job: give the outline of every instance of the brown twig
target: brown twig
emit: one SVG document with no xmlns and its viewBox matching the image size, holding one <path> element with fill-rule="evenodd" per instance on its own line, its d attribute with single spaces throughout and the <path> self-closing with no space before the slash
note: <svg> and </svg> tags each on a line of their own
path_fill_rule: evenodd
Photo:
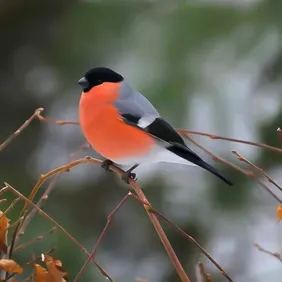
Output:
<svg viewBox="0 0 282 282">
<path fill-rule="evenodd" d="M 135 282 L 150 282 L 148 280 L 141 278 L 137 278 L 136 277 Z"/>
<path fill-rule="evenodd" d="M 47 187 L 43 194 L 40 198 L 36 204 L 37 207 L 41 207 L 42 203 L 47 200 L 50 193 L 51 193 L 55 186 L 57 184 L 61 177 L 66 171 L 63 171 L 63 172 L 56 174 L 52 180 Z M 19 232 L 18 233 L 15 240 L 15 242 L 16 244 L 20 236 L 24 234 L 24 232 L 34 216 L 36 215 L 37 211 L 35 208 L 33 208 L 28 215 L 27 215 L 22 223 L 22 225 Z M 86 149 L 89 145 L 90 144 L 86 143 L 81 146 L 75 152 L 71 153 L 68 162 L 70 162 L 71 161 L 73 157 L 74 157 L 78 154 Z"/>
<path fill-rule="evenodd" d="M 1 204 L 7 201 L 7 199 L 1 199 L 0 201 L 0 205 Z"/>
<path fill-rule="evenodd" d="M 39 109 L 36 109 L 33 115 L 27 120 L 11 135 L 0 145 L 0 152 L 12 141 L 32 122 L 35 118 L 38 118 L 43 111 L 45 109 L 41 108 L 37 108 Z"/>
<path fill-rule="evenodd" d="M 282 133 L 281 128 L 277 128 L 277 132 L 278 136 L 280 142 L 282 143 Z"/>
<path fill-rule="evenodd" d="M 176 131 L 185 137 L 190 134 L 195 135 L 205 136 L 210 138 L 211 139 L 223 140 L 233 142 L 240 143 L 253 146 L 260 147 L 269 150 L 274 151 L 280 153 L 282 153 L 282 149 L 280 148 L 279 148 L 265 144 L 255 142 L 247 141 L 239 139 L 224 137 L 217 135 L 195 131 L 179 129 Z"/>
<path fill-rule="evenodd" d="M 29 246 L 35 243 L 36 242 L 40 241 L 46 237 L 47 236 L 53 233 L 56 229 L 56 227 L 52 227 L 50 230 L 41 235 L 37 236 L 37 237 L 30 240 L 15 247 L 14 252 L 20 251 Z"/>
<path fill-rule="evenodd" d="M 35 257 L 34 253 L 32 256 L 32 259 L 30 261 L 26 262 L 24 266 L 29 266 L 27 265 L 33 264 L 38 260 L 42 260 L 42 255 Z M 55 252 L 56 249 L 54 248 L 52 248 L 46 252 L 43 253 L 46 255 L 50 255 Z"/>
<path fill-rule="evenodd" d="M 226 137 L 209 133 L 206 133 L 197 131 L 181 129 L 177 129 L 177 132 L 182 135 L 186 137 L 188 134 L 204 136 L 211 138 L 209 139 L 214 139 L 239 143 L 263 148 L 269 150 L 277 152 L 282 153 L 282 149 L 272 146 L 265 144 L 249 141 L 233 138 Z M 41 115 L 41 114 L 37 116 L 41 121 L 53 123 L 55 123 L 59 125 L 79 125 L 79 122 L 75 121 L 69 121 L 57 120 L 53 118 L 46 118 Z"/>
<path fill-rule="evenodd" d="M 159 217 L 165 221 L 174 229 L 181 235 L 189 241 L 193 243 L 215 266 L 224 277 L 230 282 L 234 282 L 231 278 L 225 271 L 215 260 L 192 236 L 189 235 L 184 231 L 177 225 L 170 220 L 164 215 L 153 208 L 146 203 L 146 201 L 143 201 L 139 198 L 132 194 L 131 196 L 144 205 L 144 206 L 147 205 L 147 208 L 149 212 L 154 214 Z"/>
<path fill-rule="evenodd" d="M 153 213 L 150 212 L 151 208 L 151 206 L 149 202 L 143 192 L 141 188 L 137 185 L 135 181 L 131 180 L 130 181 L 131 185 L 138 197 L 143 203 L 143 205 L 158 235 L 165 248 L 172 263 L 177 271 L 180 278 L 182 282 L 184 281 L 189 282 L 190 280 L 184 270 L 170 243 L 165 234 L 160 223 L 159 222 L 157 216 Z"/>
<path fill-rule="evenodd" d="M 32 253 L 32 259 L 23 265 L 23 269 L 26 265 L 27 266 L 31 264 L 34 264 L 37 260 L 41 259 L 41 256 L 35 257 L 34 253 L 33 255 Z M 32 277 L 33 279 L 34 274 L 33 273 L 30 275 L 21 282 L 30 281 L 31 281 Z M 17 274 L 13 273 L 8 276 L 7 277 L 5 281 L 8 281 Z M 46 254 L 52 254 L 55 250 L 55 248 L 52 248 L 45 253 Z"/>
<path fill-rule="evenodd" d="M 33 189 L 28 199 L 30 201 L 26 201 L 23 209 L 21 214 L 25 214 L 25 213 L 34 197 L 37 193 L 42 184 L 49 178 L 54 175 L 60 172 L 64 171 L 68 171 L 72 168 L 80 164 L 87 163 L 101 164 L 103 161 L 89 157 L 84 158 L 76 160 L 67 164 L 54 169 L 45 174 L 41 175 Z M 188 282 L 190 281 L 176 255 L 167 238 L 156 216 L 153 214 L 147 211 L 147 206 L 144 206 L 150 219 L 154 226 L 170 258 L 182 281 Z M 140 199 L 149 204 L 149 203 L 140 187 L 132 180 L 130 180 L 130 184 L 137 194 Z M 119 168 L 112 165 L 110 168 L 120 176 L 125 172 Z M 10 250 L 13 250 L 12 246 L 14 245 L 16 235 L 19 229 L 19 227 L 15 229 L 15 234 L 12 239 Z M 10 257 L 12 252 L 10 251 Z"/>
<path fill-rule="evenodd" d="M 231 152 L 236 155 L 238 160 L 242 161 L 248 164 L 259 172 L 264 176 L 265 176 L 270 183 L 271 183 L 278 189 L 282 192 L 282 188 L 266 173 L 263 169 L 257 166 L 250 161 L 248 160 L 240 154 L 235 150 L 232 150 Z"/>
<path fill-rule="evenodd" d="M 28 198 L 29 201 L 25 201 L 25 203 L 20 215 L 20 217 L 25 216 L 26 212 L 27 212 L 30 205 L 29 202 L 33 202 L 32 201 L 43 183 L 49 178 L 52 176 L 62 172 L 68 171 L 72 168 L 78 165 L 83 163 L 90 162 L 90 159 L 86 157 L 87 158 L 77 160 L 69 163 L 70 164 L 64 165 L 62 166 L 52 170 L 45 174 L 42 174 L 33 188 Z M 16 240 L 17 237 L 21 226 L 21 221 L 15 228 L 14 232 L 13 233 L 10 247 L 9 252 L 9 258 L 12 258 L 11 257 Z M 100 161 L 96 160 L 96 164 Z"/>
<path fill-rule="evenodd" d="M 15 199 L 12 201 L 12 202 L 4 212 L 0 215 L 0 219 L 8 214 L 14 207 L 20 199 L 19 197 Z"/>
<path fill-rule="evenodd" d="M 277 259 L 281 262 L 282 262 L 282 257 L 281 253 L 276 252 L 272 252 L 265 249 L 258 244 L 256 242 L 254 245 L 259 251 L 267 254 L 272 256 L 273 257 Z"/>
<path fill-rule="evenodd" d="M 44 117 L 41 114 L 37 115 L 37 116 L 40 121 L 51 123 L 55 123 L 59 125 L 79 125 L 79 122 L 73 121 L 67 121 L 59 120 L 52 118 L 48 118 Z"/>
<path fill-rule="evenodd" d="M 235 150 L 230 151 L 237 156 L 238 160 L 242 161 L 248 164 L 252 167 L 258 170 L 261 172 L 268 178 L 269 182 L 273 183 L 276 187 L 280 189 L 280 188 L 277 183 L 273 180 L 264 172 L 258 167 L 245 158 L 241 155 Z M 257 178 L 255 174 L 253 172 L 252 175 L 250 173 L 248 176 L 258 183 L 275 199 L 280 203 L 282 203 L 282 201 L 267 185 Z"/>
<path fill-rule="evenodd" d="M 201 145 L 196 141 L 193 139 L 187 134 L 185 134 L 184 137 L 190 141 L 192 143 L 198 147 L 212 157 L 213 160 L 221 163 L 234 169 L 235 170 L 240 172 L 246 175 L 247 175 L 253 172 L 251 172 L 243 169 L 228 161 L 214 154 L 210 151 Z"/>
<path fill-rule="evenodd" d="M 229 281 L 233 281 L 226 273 L 214 260 L 192 237 L 187 234 L 176 225 L 161 214 L 154 210 L 152 208 L 139 186 L 132 180 L 129 182 L 138 196 L 132 195 L 142 203 L 160 238 L 168 254 L 182 281 L 190 281 L 181 265 L 170 244 L 157 218 L 160 217 L 176 229 L 180 234 L 194 243 L 220 271 Z M 98 160 L 87 157 L 87 158 L 74 161 L 64 166 L 59 167 L 43 175 L 41 174 L 28 199 L 8 184 L 0 192 L 1 195 L 7 187 L 11 190 L 25 201 L 25 205 L 20 216 L 24 216 L 29 207 L 31 206 L 40 212 L 45 217 L 52 222 L 89 256 L 89 258 L 84 265 L 86 266 L 89 260 L 95 256 L 97 249 L 104 237 L 108 226 L 106 225 L 94 249 L 90 255 L 86 249 L 58 224 L 38 207 L 32 202 L 34 197 L 43 183 L 49 178 L 58 173 L 64 172 L 79 164 L 91 162 L 92 163 L 102 163 Z M 282 149 L 263 144 L 219 136 L 201 132 L 182 130 L 177 131 L 184 136 L 207 153 L 212 156 L 214 160 L 218 161 L 234 169 L 255 180 L 269 192 L 270 192 L 269 188 L 259 180 L 258 181 L 252 171 L 242 169 L 231 163 L 223 159 L 218 157 L 206 149 L 188 136 L 188 134 L 195 134 L 210 137 L 208 138 L 230 141 L 255 146 L 282 153 Z M 4 149 L 24 128 L 26 128 L 35 117 L 44 122 L 51 122 L 60 125 L 78 125 L 78 122 L 57 120 L 43 117 L 41 113 L 44 109 L 38 109 L 31 118 L 30 118 L 11 136 L 3 143 L 0 146 L 0 151 Z M 120 175 L 123 171 L 116 167 L 111 166 L 111 169 Z M 103 275 L 112 281 L 104 271 L 94 262 L 99 268 Z M 266 174 L 263 173 L 268 180 L 275 185 Z M 281 201 L 276 195 L 272 193 L 275 198 L 281 202 Z M 20 222 L 15 231 L 15 234 L 17 234 Z M 13 249 L 13 241 L 11 246 Z"/>
<path fill-rule="evenodd" d="M 90 253 L 86 250 L 84 246 L 81 245 L 77 239 L 76 239 L 58 223 L 51 217 L 41 209 L 38 207 L 31 201 L 8 183 L 5 183 L 5 188 L 4 186 L 1 190 L 3 189 L 12 191 L 15 194 L 26 202 L 31 206 L 37 209 L 39 213 L 43 216 L 48 220 L 70 239 L 74 244 L 88 256 L 90 256 Z M 103 276 L 105 276 L 109 281 L 114 282 L 114 281 L 104 269 L 94 260 L 92 260 L 94 263 L 98 268 Z"/>
<path fill-rule="evenodd" d="M 202 262 L 199 262 L 197 265 L 197 266 L 201 280 L 199 281 L 204 282 L 212 282 L 212 278 L 210 274 L 207 273 L 204 265 Z"/>
<path fill-rule="evenodd" d="M 118 211 L 126 201 L 131 195 L 133 193 L 129 192 L 128 192 L 118 204 L 112 212 L 108 216 L 106 224 L 95 245 L 93 250 L 88 258 L 85 262 L 76 276 L 74 280 L 74 282 L 77 282 L 82 274 L 85 270 L 87 266 L 91 259 L 95 259 L 96 253 L 103 240 L 105 236 L 109 226 L 111 223 L 113 218 Z"/>
<path fill-rule="evenodd" d="M 252 170 L 245 170 L 220 157 L 217 156 L 201 145 L 193 139 L 188 135 L 186 133 L 185 138 L 186 138 L 192 142 L 195 145 L 208 154 L 216 161 L 224 164 L 241 173 L 245 175 L 256 182 L 262 187 L 275 199 L 280 203 L 282 203 L 282 201 L 275 193 L 271 191 L 271 189 L 260 180 L 258 179 Z"/>
<path fill-rule="evenodd" d="M 20 218 L 16 219 L 16 221 L 15 221 L 11 224 L 9 224 L 11 225 L 7 228 L 11 230 L 12 229 L 16 228 L 18 225 L 18 224 L 22 224 L 21 223 L 24 218 L 25 217 L 18 217 Z"/>
</svg>

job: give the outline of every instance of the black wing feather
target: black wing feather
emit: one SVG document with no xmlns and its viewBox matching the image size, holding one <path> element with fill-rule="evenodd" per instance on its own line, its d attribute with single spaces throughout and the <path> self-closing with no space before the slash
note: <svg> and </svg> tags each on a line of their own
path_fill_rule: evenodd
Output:
<svg viewBox="0 0 282 282">
<path fill-rule="evenodd" d="M 223 176 L 214 168 L 203 160 L 195 153 L 190 149 L 187 146 L 182 138 L 174 129 L 171 125 L 161 118 L 156 118 L 150 125 L 145 128 L 139 128 L 147 132 L 158 139 L 163 140 L 170 144 L 167 148 L 169 151 L 207 170 L 228 184 L 231 185 L 233 184 Z M 130 125 L 138 127 L 138 122 L 141 117 L 137 117 L 130 114 L 123 114 L 124 121 Z"/>
</svg>

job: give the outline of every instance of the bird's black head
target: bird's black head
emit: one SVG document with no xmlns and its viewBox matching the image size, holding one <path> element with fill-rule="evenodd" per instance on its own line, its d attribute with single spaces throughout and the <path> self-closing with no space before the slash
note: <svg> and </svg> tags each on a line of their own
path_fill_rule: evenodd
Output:
<svg viewBox="0 0 282 282">
<path fill-rule="evenodd" d="M 92 88 L 105 82 L 109 82 L 116 83 L 123 81 L 124 78 L 121 75 L 110 69 L 105 67 L 98 67 L 91 69 L 85 73 L 86 74 L 78 81 L 78 84 L 82 86 L 84 92 L 87 92 L 92 89 Z"/>
</svg>

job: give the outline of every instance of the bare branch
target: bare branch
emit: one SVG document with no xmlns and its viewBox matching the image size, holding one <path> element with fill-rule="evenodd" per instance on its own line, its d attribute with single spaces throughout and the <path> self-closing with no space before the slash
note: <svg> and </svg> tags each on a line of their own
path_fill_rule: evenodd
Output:
<svg viewBox="0 0 282 282">
<path fill-rule="evenodd" d="M 257 183 L 262 187 L 275 199 L 280 203 L 282 203 L 282 201 L 276 194 L 272 192 L 270 188 L 265 185 L 262 181 L 258 179 L 252 170 L 245 170 L 220 157 L 219 157 L 211 152 L 207 149 L 201 145 L 189 136 L 187 135 L 185 135 L 185 137 L 198 147 L 208 154 L 216 161 L 224 164 L 241 173 L 245 175 Z"/>
<path fill-rule="evenodd" d="M 188 282 L 190 281 L 185 272 L 174 251 L 169 242 L 155 214 L 153 214 L 147 211 L 149 203 L 140 187 L 136 183 L 134 180 L 130 180 L 130 184 L 137 194 L 140 199 L 148 204 L 148 205 L 143 205 L 160 238 L 169 256 L 182 281 Z M 103 161 L 89 157 L 85 157 L 85 158 L 74 161 L 62 166 L 56 168 L 52 170 L 45 174 L 42 174 L 38 180 L 25 204 L 23 209 L 21 213 L 21 216 L 25 214 L 31 203 L 34 205 L 32 201 L 34 197 L 43 183 L 45 181 L 52 176 L 63 171 L 68 171 L 72 168 L 80 164 L 87 163 L 101 164 Z M 13 248 L 15 242 L 16 234 L 18 233 L 20 225 L 15 230 L 14 235 L 12 239 L 9 256 L 12 254 Z M 110 168 L 120 176 L 125 172 L 119 168 L 112 165 Z M 5 186 L 9 187 L 8 185 Z"/>
<path fill-rule="evenodd" d="M 56 227 L 52 227 L 50 230 L 39 236 L 37 236 L 37 237 L 30 240 L 15 247 L 14 252 L 20 251 L 29 246 L 35 243 L 36 242 L 40 241 L 46 237 L 47 236 L 53 233 L 54 233 L 57 228 Z"/>
<path fill-rule="evenodd" d="M 282 257 L 281 253 L 276 252 L 272 252 L 265 249 L 258 244 L 256 242 L 254 245 L 259 251 L 267 254 L 277 259 L 281 262 L 282 262 Z"/>
<path fill-rule="evenodd" d="M 194 131 L 187 130 L 179 129 L 176 131 L 185 137 L 186 137 L 190 134 L 195 135 L 205 136 L 210 138 L 211 139 L 215 139 L 228 141 L 233 142 L 240 143 L 253 146 L 260 147 L 269 150 L 274 151 L 280 153 L 282 153 L 282 149 L 272 146 L 255 142 L 247 141 L 239 139 L 224 137 L 217 135 L 195 131 Z"/>
<path fill-rule="evenodd" d="M 197 265 L 197 269 L 196 269 L 198 272 L 200 277 L 199 281 L 202 282 L 212 282 L 212 278 L 210 274 L 207 273 L 204 265 L 202 262 L 199 262 Z"/>
<path fill-rule="evenodd" d="M 76 276 L 74 280 L 74 282 L 77 282 L 82 274 L 85 270 L 87 266 L 91 259 L 95 259 L 96 253 L 103 240 L 105 236 L 109 226 L 111 223 L 114 216 L 126 201 L 132 194 L 131 192 L 128 192 L 125 196 L 118 204 L 115 208 L 109 215 L 107 219 L 107 222 L 101 234 L 100 235 L 98 240 L 94 247 L 94 248 L 87 260 L 85 262 L 80 270 Z"/>
<path fill-rule="evenodd" d="M 170 220 L 164 215 L 156 210 L 151 207 L 153 206 L 147 206 L 148 212 L 152 213 L 159 217 L 165 221 L 171 226 L 181 235 L 189 241 L 193 243 L 208 259 L 212 262 L 223 276 L 230 282 L 234 282 L 225 271 L 215 260 L 192 236 L 189 235 L 184 231 L 177 225 Z M 144 206 L 147 205 L 149 205 L 144 201 L 143 201 L 138 197 L 134 195 L 132 195 L 137 201 L 141 202 Z"/>
<path fill-rule="evenodd" d="M 31 122 L 36 118 L 38 118 L 41 113 L 42 113 L 44 109 L 43 108 L 39 108 L 37 109 L 36 109 L 33 115 L 27 120 L 11 135 L 0 145 L 0 152 L 12 141 L 27 127 L 28 127 Z"/>
<path fill-rule="evenodd" d="M 268 178 L 269 182 L 273 183 L 279 190 L 281 189 L 278 184 L 267 175 L 263 170 L 252 163 L 241 155 L 235 150 L 230 151 L 237 156 L 238 160 L 242 161 L 248 164 L 252 167 L 259 171 L 261 173 Z M 248 174 L 248 176 L 256 182 L 260 184 L 260 186 L 264 188 L 271 196 L 279 202 L 282 203 L 282 201 L 269 187 L 256 177 L 256 176 L 252 171 L 252 174 Z"/>
<path fill-rule="evenodd" d="M 67 172 L 65 171 L 63 171 L 54 176 L 54 177 L 47 187 L 43 194 L 40 198 L 36 204 L 38 208 L 39 207 L 43 204 L 43 202 L 47 200 L 49 195 L 52 191 L 60 179 L 63 173 Z M 22 223 L 22 225 L 19 232 L 18 233 L 15 240 L 15 242 L 16 244 L 18 240 L 20 236 L 21 236 L 25 233 L 24 232 L 34 216 L 36 215 L 37 211 L 35 208 L 33 208 L 28 215 L 27 215 Z M 74 157 L 81 152 L 88 148 L 89 144 L 87 143 L 86 143 L 81 146 L 75 152 L 71 153 L 68 161 L 69 163 L 72 159 Z"/>
<path fill-rule="evenodd" d="M 22 194 L 16 189 L 9 184 L 5 183 L 6 186 L 1 189 L 9 190 L 11 191 L 30 205 L 37 209 L 40 214 L 48 220 L 70 239 L 74 244 L 88 256 L 90 256 L 90 253 L 86 250 L 84 246 L 81 245 L 77 239 L 76 239 L 58 223 L 51 217 L 41 209 L 35 205 L 35 204 Z M 114 281 L 104 269 L 93 259 L 94 264 L 97 266 L 103 276 L 105 276 L 109 281 L 114 282 Z"/>
<path fill-rule="evenodd" d="M 232 150 L 231 152 L 237 156 L 238 160 L 242 161 L 248 164 L 259 172 L 264 176 L 265 176 L 270 183 L 271 183 L 282 192 L 282 188 L 266 173 L 263 169 L 257 166 L 250 161 L 248 160 L 237 152 L 236 150 Z"/>
<path fill-rule="evenodd" d="M 278 137 L 280 142 L 282 143 L 282 133 L 281 128 L 278 128 L 277 131 Z"/>
</svg>

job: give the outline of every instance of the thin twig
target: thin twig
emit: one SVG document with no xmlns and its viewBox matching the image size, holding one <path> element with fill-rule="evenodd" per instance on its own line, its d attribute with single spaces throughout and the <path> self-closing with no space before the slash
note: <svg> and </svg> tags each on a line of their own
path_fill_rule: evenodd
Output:
<svg viewBox="0 0 282 282">
<path fill-rule="evenodd" d="M 36 204 L 37 207 L 41 207 L 44 201 L 45 201 L 49 198 L 48 197 L 60 179 L 61 177 L 66 171 L 64 171 L 55 175 L 54 177 L 47 187 L 43 194 L 40 198 Z M 27 227 L 30 223 L 33 217 L 36 215 L 37 211 L 34 207 L 25 218 L 20 229 L 20 230 L 17 235 L 15 241 L 16 244 L 19 238 L 19 237 L 23 235 Z M 81 146 L 75 152 L 71 153 L 68 161 L 69 163 L 72 159 L 74 157 L 81 152 L 88 148 L 89 145 L 90 144 L 86 143 Z"/>
<path fill-rule="evenodd" d="M 40 121 L 51 123 L 55 123 L 59 125 L 79 125 L 79 122 L 73 121 L 67 121 L 59 120 L 52 118 L 48 118 L 44 117 L 40 114 L 36 116 L 38 117 Z"/>
<path fill-rule="evenodd" d="M 5 202 L 7 202 L 7 199 L 1 199 L 0 201 L 0 205 L 1 204 Z"/>
<path fill-rule="evenodd" d="M 35 257 L 35 256 L 32 252 L 32 259 L 23 265 L 23 269 L 24 268 L 29 265 L 32 264 L 34 264 L 37 260 L 41 259 L 41 256 Z M 13 273 L 8 276 L 7 277 L 5 281 L 9 281 L 10 279 L 16 275 L 16 273 Z M 49 250 L 44 254 L 52 254 L 55 250 L 55 248 L 52 248 Z M 31 275 L 27 277 L 27 278 L 22 281 L 22 282 L 30 280 L 32 278 L 33 274 L 31 274 Z"/>
<path fill-rule="evenodd" d="M 280 253 L 276 252 L 272 252 L 265 249 L 258 244 L 256 242 L 254 245 L 259 251 L 267 254 L 273 256 L 271 257 L 275 257 L 277 259 L 281 262 L 282 262 L 282 255 Z"/>
<path fill-rule="evenodd" d="M 56 229 L 56 227 L 52 227 L 50 230 L 41 235 L 37 236 L 37 237 L 30 240 L 15 247 L 14 252 L 20 251 L 29 246 L 43 239 L 47 236 L 53 233 Z"/>
<path fill-rule="evenodd" d="M 103 240 L 105 236 L 109 226 L 111 223 L 113 218 L 118 211 L 126 201 L 132 194 L 131 192 L 128 192 L 118 204 L 112 212 L 108 216 L 106 224 L 95 245 L 93 250 L 88 258 L 85 262 L 76 276 L 74 280 L 74 282 L 77 282 L 82 274 L 85 270 L 87 266 L 91 259 L 95 259 L 96 253 Z"/>
<path fill-rule="evenodd" d="M 204 282 L 212 282 L 212 278 L 210 274 L 207 273 L 204 265 L 202 262 L 199 262 L 197 265 L 197 267 L 201 280 L 199 281 Z"/>
<path fill-rule="evenodd" d="M 185 139 L 186 138 L 192 142 L 195 145 L 208 154 L 216 161 L 226 165 L 239 172 L 245 175 L 257 183 L 262 187 L 275 199 L 280 203 L 282 203 L 282 201 L 275 193 L 271 191 L 271 189 L 260 180 L 258 179 L 252 170 L 245 170 L 220 157 L 219 157 L 211 152 L 207 149 L 201 145 L 189 136 L 187 135 L 185 135 Z"/>
<path fill-rule="evenodd" d="M 131 179 L 130 182 L 131 186 L 134 190 L 138 197 L 143 203 L 143 205 L 146 211 L 148 216 L 152 223 L 158 235 L 166 250 L 168 255 L 178 274 L 182 282 L 184 281 L 189 282 L 190 280 L 186 273 L 185 272 L 168 239 L 167 238 L 165 233 L 156 215 L 155 214 L 150 212 L 151 208 L 150 209 L 151 205 L 144 194 L 141 188 L 137 185 L 135 181 Z"/>
<path fill-rule="evenodd" d="M 27 212 L 30 205 L 29 202 L 33 202 L 32 201 L 37 193 L 42 184 L 49 178 L 54 175 L 58 173 L 68 171 L 72 168 L 78 165 L 83 163 L 90 162 L 90 159 L 91 158 L 88 157 L 74 161 L 62 166 L 52 170 L 45 174 L 42 174 L 33 188 L 28 198 L 29 201 L 25 201 L 25 203 L 20 215 L 20 217 L 25 216 L 26 212 Z M 16 240 L 17 237 L 21 226 L 21 221 L 16 227 L 12 235 L 11 243 L 9 251 L 9 256 L 7 257 L 11 258 L 11 257 Z M 98 159 L 97 161 L 96 159 L 96 163 L 99 163 Z"/>
<path fill-rule="evenodd" d="M 18 217 L 20 218 L 16 219 L 16 221 L 15 221 L 11 224 L 9 224 L 11 225 L 7 228 L 11 230 L 17 227 L 19 223 L 20 225 L 21 223 L 24 218 L 25 217 Z"/>
<path fill-rule="evenodd" d="M 249 141 L 233 138 L 226 137 L 209 133 L 206 133 L 197 131 L 181 129 L 177 129 L 176 131 L 180 134 L 186 137 L 188 134 L 204 136 L 211 138 L 209 139 L 214 139 L 239 143 L 263 148 L 269 150 L 277 152 L 282 153 L 282 149 L 277 147 L 272 146 L 265 144 Z M 55 123 L 59 125 L 79 125 L 79 122 L 75 121 L 69 121 L 57 120 L 53 118 L 46 118 L 41 115 L 41 114 L 37 116 L 41 121 L 53 123 Z"/>
<path fill-rule="evenodd" d="M 265 176 L 270 183 L 271 183 L 278 189 L 282 192 L 282 190 L 281 186 L 280 186 L 261 168 L 257 166 L 247 159 L 240 154 L 235 150 L 230 151 L 237 156 L 238 160 L 242 161 L 248 164 L 259 172 L 264 176 Z"/>
<path fill-rule="evenodd" d="M 80 249 L 88 256 L 90 256 L 90 254 L 86 249 L 85 247 L 80 244 L 78 240 L 67 231 L 58 223 L 51 217 L 27 198 L 17 190 L 9 184 L 5 183 L 6 186 L 1 189 L 1 190 L 4 188 L 11 191 L 15 194 L 21 198 L 31 206 L 32 206 L 38 210 L 38 212 L 48 220 L 70 239 L 76 246 Z M 114 281 L 104 269 L 94 260 L 92 260 L 94 263 L 98 268 L 102 274 L 104 276 L 112 282 L 114 282 Z"/>
<path fill-rule="evenodd" d="M 12 141 L 27 127 L 28 127 L 31 122 L 36 118 L 38 118 L 41 113 L 42 113 L 44 109 L 43 108 L 39 108 L 37 109 L 36 109 L 33 115 L 27 120 L 11 135 L 0 145 L 0 152 Z"/>
<path fill-rule="evenodd" d="M 179 129 L 176 131 L 185 137 L 190 134 L 195 135 L 205 136 L 210 138 L 211 139 L 215 139 L 228 141 L 233 142 L 240 143 L 253 146 L 260 147 L 269 150 L 274 151 L 280 153 L 282 153 L 282 149 L 280 148 L 279 148 L 265 144 L 238 139 L 225 137 L 208 133 L 206 133 L 195 131 Z"/>
<path fill-rule="evenodd" d="M 280 142 L 282 143 L 282 133 L 281 128 L 278 128 L 277 131 L 278 137 Z"/>
<path fill-rule="evenodd" d="M 253 173 L 250 171 L 245 170 L 226 160 L 216 155 L 210 151 L 193 139 L 188 135 L 183 136 L 190 141 L 192 143 L 198 147 L 212 157 L 213 160 L 219 162 L 236 170 L 246 175 L 251 174 Z"/>
<path fill-rule="evenodd" d="M 248 164 L 263 174 L 269 181 L 270 182 L 274 184 L 279 190 L 281 189 L 279 185 L 266 174 L 262 169 L 258 167 L 248 160 L 241 155 L 235 150 L 231 150 L 232 153 L 237 156 L 238 160 L 242 161 Z M 253 172 L 252 176 L 250 173 L 248 176 L 258 183 L 274 198 L 280 203 L 282 203 L 282 201 L 267 185 L 257 178 L 255 174 Z"/>
<path fill-rule="evenodd" d="M 83 163 L 88 163 L 101 164 L 103 161 L 89 157 L 77 160 L 56 168 L 52 170 L 45 174 L 41 175 L 39 179 L 33 189 L 28 199 L 25 203 L 22 213 L 23 215 L 32 202 L 31 202 L 34 197 L 43 183 L 45 181 L 52 176 L 58 173 L 63 171 L 67 171 L 76 166 Z M 154 226 L 168 254 L 170 258 L 182 281 L 189 282 L 190 280 L 186 274 L 173 249 L 170 244 L 155 214 L 153 214 L 147 211 L 147 206 L 144 206 L 150 219 Z M 130 184 L 137 194 L 139 198 L 148 203 L 148 201 L 145 196 L 140 187 L 132 180 L 130 180 Z M 111 165 L 110 168 L 120 176 L 125 172 L 117 167 Z M 14 242 L 15 235 L 12 237 L 11 247 Z M 17 234 L 18 230 L 15 230 L 15 234 Z M 35 204 L 32 205 L 36 206 Z"/>
<path fill-rule="evenodd" d="M 147 205 L 147 208 L 149 212 L 154 214 L 159 217 L 165 221 L 177 231 L 178 233 L 191 242 L 211 261 L 216 267 L 223 276 L 230 282 L 234 282 L 231 278 L 225 271 L 215 260 L 192 236 L 189 235 L 184 231 L 177 225 L 170 220 L 164 215 L 153 208 L 146 203 L 146 201 L 143 201 L 138 197 L 134 195 L 130 195 L 133 197 L 138 201 L 144 205 L 144 206 Z"/>
<path fill-rule="evenodd" d="M 20 197 L 17 197 L 17 198 L 12 201 L 12 202 L 4 212 L 0 215 L 0 219 L 8 214 L 14 207 L 20 199 Z"/>
<path fill-rule="evenodd" d="M 27 265 L 34 264 L 37 260 L 41 260 L 42 259 L 42 255 L 36 257 L 33 255 L 32 254 L 32 259 L 24 264 L 24 266 L 29 266 Z M 55 252 L 56 249 L 54 248 L 52 248 L 46 252 L 44 252 L 45 255 L 49 255 Z"/>
</svg>

